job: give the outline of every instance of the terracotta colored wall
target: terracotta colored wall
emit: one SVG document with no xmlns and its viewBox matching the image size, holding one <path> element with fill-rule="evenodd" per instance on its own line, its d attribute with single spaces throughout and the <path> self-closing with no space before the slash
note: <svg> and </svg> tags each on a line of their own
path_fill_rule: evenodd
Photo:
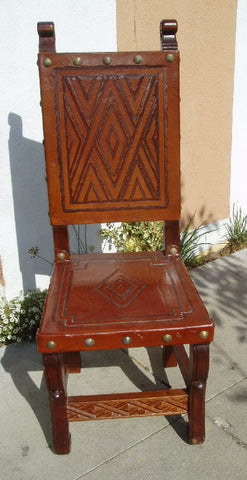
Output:
<svg viewBox="0 0 247 480">
<path fill-rule="evenodd" d="M 229 217 L 231 139 L 234 66 L 235 32 L 237 0 L 124 0 L 117 0 L 117 30 L 118 50 L 146 50 L 159 49 L 159 21 L 164 18 L 174 18 L 178 20 L 179 28 L 177 37 L 181 54 L 181 159 L 182 181 L 182 213 L 184 221 L 196 211 L 198 224 L 203 221 L 210 222 Z"/>
</svg>

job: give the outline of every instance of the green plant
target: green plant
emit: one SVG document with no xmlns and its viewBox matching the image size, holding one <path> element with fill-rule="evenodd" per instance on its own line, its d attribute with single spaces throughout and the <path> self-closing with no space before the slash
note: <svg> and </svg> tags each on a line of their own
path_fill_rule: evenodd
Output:
<svg viewBox="0 0 247 480">
<path fill-rule="evenodd" d="M 123 223 L 119 226 L 112 223 L 108 223 L 105 229 L 100 230 L 106 240 L 111 241 L 118 251 L 126 252 L 127 251 L 150 251 L 161 250 L 163 247 L 163 222 L 136 222 L 132 223 Z M 193 229 L 192 228 L 194 217 L 194 215 L 187 224 L 180 237 L 180 247 L 181 255 L 186 265 L 190 266 L 196 263 L 195 258 L 199 246 L 205 243 L 199 241 L 204 234 L 202 225 Z"/>
<path fill-rule="evenodd" d="M 108 222 L 106 228 L 101 230 L 101 233 L 106 240 L 111 241 L 118 251 L 127 252 L 127 251 L 131 252 L 150 251 L 159 250 L 163 248 L 163 222 L 135 222 L 131 223 L 122 223 L 118 226 Z"/>
<path fill-rule="evenodd" d="M 40 323 L 47 291 L 38 289 L 36 290 L 31 290 L 24 294 L 23 293 L 9 301 L 4 297 L 0 297 L 0 343 L 5 344 L 13 341 L 20 342 L 23 340 L 32 340 L 35 336 L 36 331 Z"/>
<path fill-rule="evenodd" d="M 72 225 L 73 232 L 76 240 L 77 248 L 77 252 L 75 253 L 81 254 L 85 254 L 93 251 L 95 247 L 92 245 L 88 245 L 87 234 L 87 225 L 84 225 L 83 240 L 82 239 L 81 225 Z"/>
<path fill-rule="evenodd" d="M 196 266 L 198 263 L 198 259 L 196 258 L 198 254 L 198 247 L 207 244 L 200 241 L 204 233 L 203 224 L 193 229 L 192 226 L 194 218 L 194 214 L 187 224 L 180 236 L 180 254 L 183 259 L 184 263 L 188 266 Z"/>
<path fill-rule="evenodd" d="M 39 247 L 37 246 L 33 247 L 31 247 L 28 251 L 29 254 L 31 258 L 36 258 L 36 257 L 41 259 L 47 263 L 51 265 L 53 265 L 53 263 L 48 260 L 40 255 L 39 252 Z"/>
<path fill-rule="evenodd" d="M 87 252 L 87 225 L 85 225 L 84 234 L 84 243 L 81 238 L 81 234 L 80 225 L 72 225 L 72 228 L 76 239 L 77 245 L 77 253 L 80 254 L 86 254 Z"/>
<path fill-rule="evenodd" d="M 233 208 L 232 213 L 230 217 L 229 224 L 226 225 L 226 233 L 225 237 L 228 243 L 229 248 L 232 252 L 237 250 L 241 248 L 247 244 L 247 214 L 245 216 L 240 206 L 239 208 L 234 205 Z"/>
</svg>

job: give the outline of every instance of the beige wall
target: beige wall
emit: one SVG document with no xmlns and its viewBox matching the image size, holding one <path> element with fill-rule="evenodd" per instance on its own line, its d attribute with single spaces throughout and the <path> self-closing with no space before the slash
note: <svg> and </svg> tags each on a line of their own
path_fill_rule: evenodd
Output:
<svg viewBox="0 0 247 480">
<path fill-rule="evenodd" d="M 182 181 L 182 214 L 184 221 L 197 211 L 197 223 L 219 220 L 229 217 L 231 135 L 235 39 L 235 31 L 237 0 L 117 0 L 117 28 L 118 50 L 151 50 L 160 48 L 159 31 L 159 21 L 164 18 L 177 19 L 179 26 L 177 37 L 181 54 L 181 159 Z"/>
</svg>

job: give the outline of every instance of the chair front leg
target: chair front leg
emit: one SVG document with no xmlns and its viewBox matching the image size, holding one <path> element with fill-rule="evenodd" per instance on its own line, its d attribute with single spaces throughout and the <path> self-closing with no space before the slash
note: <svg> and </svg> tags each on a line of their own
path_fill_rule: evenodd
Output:
<svg viewBox="0 0 247 480">
<path fill-rule="evenodd" d="M 192 444 L 199 444 L 204 442 L 205 436 L 205 401 L 206 381 L 208 376 L 209 364 L 209 344 L 203 344 L 201 345 L 190 345 L 190 358 L 189 403 L 189 408 L 188 412 L 189 420 L 189 442 Z"/>
<path fill-rule="evenodd" d="M 67 393 L 66 389 L 67 377 L 65 359 L 65 354 L 44 354 L 44 370 L 50 401 L 52 425 L 53 429 L 53 435 L 54 451 L 58 454 L 65 454 L 70 452 L 70 436 L 67 417 Z"/>
</svg>

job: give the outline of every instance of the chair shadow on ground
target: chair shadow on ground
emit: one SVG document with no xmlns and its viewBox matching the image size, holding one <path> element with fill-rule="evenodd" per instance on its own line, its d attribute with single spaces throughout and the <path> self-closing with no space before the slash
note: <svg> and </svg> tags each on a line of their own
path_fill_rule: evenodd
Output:
<svg viewBox="0 0 247 480">
<path fill-rule="evenodd" d="M 19 394 L 23 396 L 33 411 L 42 429 L 48 445 L 50 446 L 52 442 L 52 433 L 50 423 L 50 416 L 48 394 L 46 388 L 44 376 L 42 373 L 42 360 L 37 350 L 35 343 L 28 343 L 24 342 L 20 344 L 10 344 L 5 347 L 5 352 L 1 362 L 5 372 L 9 374 Z"/>
<path fill-rule="evenodd" d="M 238 360 L 239 356 L 236 352 L 243 351 L 243 355 L 245 355 L 247 339 L 247 319 L 246 315 L 247 307 L 247 292 L 246 285 L 247 275 L 246 252 L 239 252 L 236 254 L 226 256 L 200 268 L 192 271 L 191 275 L 207 309 L 216 326 L 215 337 L 212 347 L 214 361 L 218 369 L 235 370 L 242 378 L 246 378 L 246 371 Z M 234 401 L 238 402 L 246 401 L 247 393 L 246 388 L 243 386 L 240 394 L 234 394 Z M 220 332 L 223 329 L 226 333 L 225 337 L 226 343 L 222 343 Z M 227 397 L 232 401 L 231 394 L 233 393 L 229 392 Z"/>
<path fill-rule="evenodd" d="M 241 261 L 241 251 L 237 254 L 233 255 L 228 255 L 209 264 L 192 271 L 191 275 L 197 289 L 200 294 L 207 309 L 217 328 L 224 328 L 227 321 L 229 326 L 234 332 L 234 336 L 237 335 L 237 339 L 239 343 L 246 343 L 247 339 L 247 321 L 246 317 L 247 301 L 247 291 L 246 287 L 247 269 L 247 265 Z M 231 319 L 231 323 L 229 325 L 229 319 Z"/>
<path fill-rule="evenodd" d="M 25 399 L 31 408 L 42 430 L 48 446 L 52 449 L 52 434 L 50 416 L 49 399 L 43 372 L 42 357 L 37 351 L 35 342 L 29 343 L 24 342 L 23 344 L 10 344 L 6 346 L 4 355 L 2 359 L 2 365 L 6 373 L 10 374 L 13 382 L 17 390 Z M 162 349 L 158 347 L 146 349 L 150 364 L 149 373 L 146 367 L 137 365 L 132 359 L 127 350 L 120 350 L 89 352 L 82 352 L 82 369 L 81 374 L 71 375 L 71 377 L 75 377 L 77 382 L 83 382 L 83 365 L 85 369 L 94 368 L 114 367 L 118 366 L 126 377 L 134 386 L 133 390 L 137 389 L 141 391 L 145 390 L 170 389 L 169 382 L 162 364 Z M 186 436 L 187 423 L 183 417 L 177 416 L 165 417 L 178 435 L 187 443 L 187 434 Z M 146 369 L 147 375 L 142 371 Z"/>
</svg>

